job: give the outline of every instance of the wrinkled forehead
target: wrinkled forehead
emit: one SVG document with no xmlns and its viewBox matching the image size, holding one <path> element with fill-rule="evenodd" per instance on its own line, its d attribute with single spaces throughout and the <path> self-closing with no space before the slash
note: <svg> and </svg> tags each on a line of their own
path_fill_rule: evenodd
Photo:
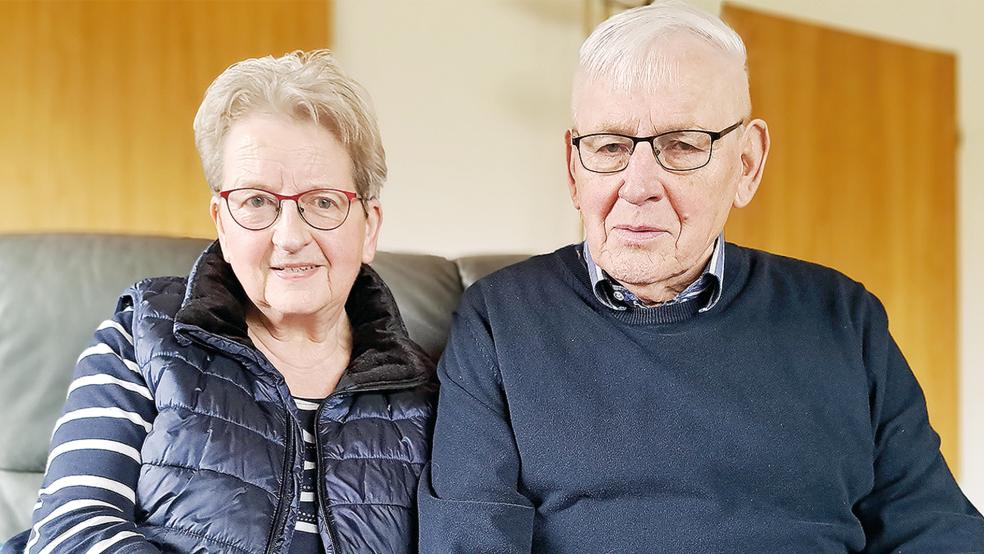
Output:
<svg viewBox="0 0 984 554">
<path fill-rule="evenodd" d="M 699 37 L 681 34 L 652 43 L 648 48 L 630 54 L 595 72 L 580 67 L 575 75 L 572 98 L 572 114 L 575 127 L 579 129 L 604 123 L 616 124 L 620 118 L 639 119 L 645 114 L 657 125 L 705 128 L 700 123 L 706 120 L 720 126 L 722 117 L 732 122 L 748 116 L 750 111 L 747 74 L 742 60 L 711 45 Z"/>
<path fill-rule="evenodd" d="M 223 145 L 224 184 L 229 185 L 231 181 L 240 185 L 245 181 L 275 185 L 291 182 L 317 184 L 332 183 L 337 185 L 346 184 L 351 178 L 351 160 L 345 148 L 328 129 L 313 122 L 272 116 L 257 116 L 238 121 L 232 125 Z"/>
</svg>

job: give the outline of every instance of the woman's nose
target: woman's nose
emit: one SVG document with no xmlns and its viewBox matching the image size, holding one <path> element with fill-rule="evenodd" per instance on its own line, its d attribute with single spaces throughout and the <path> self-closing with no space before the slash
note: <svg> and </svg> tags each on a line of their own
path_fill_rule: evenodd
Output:
<svg viewBox="0 0 984 554">
<path fill-rule="evenodd" d="M 274 230 L 272 239 L 274 244 L 281 249 L 292 252 L 299 250 L 311 240 L 311 229 L 301 216 L 296 201 L 290 200 L 283 200 L 278 220 L 274 224 Z"/>
</svg>

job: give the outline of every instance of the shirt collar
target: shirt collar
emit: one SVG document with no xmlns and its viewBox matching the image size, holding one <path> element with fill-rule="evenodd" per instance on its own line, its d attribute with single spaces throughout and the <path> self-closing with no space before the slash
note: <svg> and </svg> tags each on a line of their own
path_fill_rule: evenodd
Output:
<svg viewBox="0 0 984 554">
<path fill-rule="evenodd" d="M 711 291 L 706 304 L 699 311 L 703 312 L 712 309 L 720 299 L 723 287 L 725 254 L 723 231 L 716 239 L 711 257 L 700 276 L 673 299 L 663 305 L 688 301 L 701 296 L 707 289 Z M 586 240 L 582 244 L 582 251 L 595 297 L 604 305 L 614 310 L 626 310 L 632 308 L 645 308 L 638 304 L 634 295 L 597 265 L 590 254 Z"/>
</svg>

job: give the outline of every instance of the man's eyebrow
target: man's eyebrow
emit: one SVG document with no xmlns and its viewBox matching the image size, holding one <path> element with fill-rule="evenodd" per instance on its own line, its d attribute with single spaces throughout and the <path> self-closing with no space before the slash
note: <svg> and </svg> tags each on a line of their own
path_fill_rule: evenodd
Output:
<svg viewBox="0 0 984 554">
<path fill-rule="evenodd" d="M 606 132 L 623 135 L 634 136 L 638 132 L 635 128 L 627 125 L 623 126 L 618 124 L 617 126 L 609 127 Z"/>
<path fill-rule="evenodd" d="M 637 135 L 636 126 L 628 123 L 610 123 L 604 124 L 589 132 L 581 131 L 579 135 L 594 134 L 614 134 L 630 136 L 648 136 L 657 135 L 669 132 L 684 130 L 708 130 L 698 124 L 694 121 L 688 120 L 683 122 L 677 122 L 662 127 L 650 135 Z"/>
<path fill-rule="evenodd" d="M 632 136 L 635 131 L 635 126 L 625 123 L 615 123 L 613 124 L 604 124 L 590 130 L 581 132 L 582 135 L 589 134 L 616 134 Z"/>
</svg>

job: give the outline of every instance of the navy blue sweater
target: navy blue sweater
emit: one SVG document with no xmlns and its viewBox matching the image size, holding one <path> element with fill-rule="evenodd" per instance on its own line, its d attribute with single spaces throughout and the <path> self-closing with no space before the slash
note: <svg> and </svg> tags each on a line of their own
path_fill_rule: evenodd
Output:
<svg viewBox="0 0 984 554">
<path fill-rule="evenodd" d="M 505 269 L 477 283 L 464 295 L 439 372 L 442 384 L 429 481 L 421 481 L 421 551 L 438 553 L 705 552 L 984 552 L 984 521 L 959 490 L 939 452 L 939 438 L 929 425 L 923 394 L 887 329 L 886 313 L 877 299 L 858 284 L 833 270 L 728 244 L 723 296 L 715 308 L 700 314 L 694 301 L 651 318 L 607 309 L 592 295 L 585 266 L 574 246 Z"/>
</svg>

